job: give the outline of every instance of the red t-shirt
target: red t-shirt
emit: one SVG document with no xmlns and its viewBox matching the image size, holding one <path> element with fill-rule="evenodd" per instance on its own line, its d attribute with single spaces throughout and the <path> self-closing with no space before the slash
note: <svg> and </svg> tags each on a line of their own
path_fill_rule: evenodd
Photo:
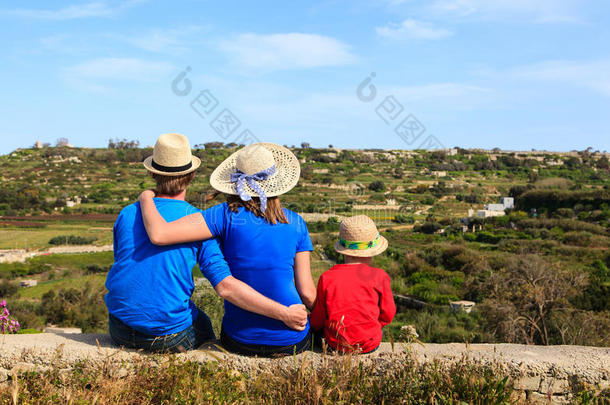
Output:
<svg viewBox="0 0 610 405">
<path fill-rule="evenodd" d="M 327 344 L 334 349 L 347 352 L 359 349 L 364 353 L 371 351 L 378 347 L 382 337 L 382 327 L 390 323 L 396 313 L 396 309 L 390 285 L 390 278 L 384 270 L 376 268 L 363 264 L 341 264 L 333 267 L 321 275 L 317 288 L 317 299 L 310 320 L 311 326 L 315 331 L 323 328 Z"/>
</svg>

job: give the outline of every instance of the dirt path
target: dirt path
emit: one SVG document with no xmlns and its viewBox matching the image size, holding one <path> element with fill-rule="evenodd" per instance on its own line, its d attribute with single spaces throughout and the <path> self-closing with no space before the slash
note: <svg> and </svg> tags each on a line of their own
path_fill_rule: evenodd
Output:
<svg viewBox="0 0 610 405">
<path fill-rule="evenodd" d="M 113 245 L 104 245 L 100 246 L 92 245 L 72 245 L 70 246 L 59 246 L 50 248 L 46 250 L 35 251 L 17 250 L 0 250 L 0 263 L 24 262 L 27 259 L 35 256 L 51 254 L 78 253 L 104 252 L 113 251 Z"/>
</svg>

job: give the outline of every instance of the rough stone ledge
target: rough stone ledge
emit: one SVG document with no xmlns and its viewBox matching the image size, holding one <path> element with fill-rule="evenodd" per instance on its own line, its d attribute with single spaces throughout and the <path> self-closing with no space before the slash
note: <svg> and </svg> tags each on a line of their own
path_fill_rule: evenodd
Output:
<svg viewBox="0 0 610 405">
<path fill-rule="evenodd" d="M 523 398 L 535 402 L 546 402 L 561 403 L 569 400 L 570 384 L 577 379 L 598 390 L 610 389 L 610 348 L 575 346 L 533 346 L 510 344 L 463 344 L 459 343 L 414 345 L 395 344 L 393 349 L 389 343 L 382 343 L 380 349 L 373 353 L 357 357 L 361 361 L 382 365 L 391 363 L 402 357 L 403 350 L 410 350 L 419 362 L 437 361 L 458 361 L 465 357 L 487 364 L 500 364 L 514 380 L 516 389 L 522 392 Z M 115 346 L 107 334 L 54 334 L 45 333 L 30 335 L 0 335 L 0 384 L 6 381 L 15 373 L 37 370 L 42 371 L 51 367 L 57 367 L 68 373 L 75 364 L 85 361 L 94 364 L 115 364 L 117 377 L 123 377 L 129 374 L 130 365 L 135 362 L 148 360 L 162 362 L 167 360 L 167 356 L 151 355 L 136 351 L 120 349 Z M 211 343 L 191 352 L 180 354 L 177 358 L 199 362 L 218 361 L 233 369 L 244 372 L 255 373 L 273 368 L 292 367 L 295 360 L 292 356 L 276 359 L 256 359 L 227 353 Z M 322 363 L 323 354 L 307 352 L 296 356 L 297 360 L 305 360 L 314 365 Z"/>
</svg>

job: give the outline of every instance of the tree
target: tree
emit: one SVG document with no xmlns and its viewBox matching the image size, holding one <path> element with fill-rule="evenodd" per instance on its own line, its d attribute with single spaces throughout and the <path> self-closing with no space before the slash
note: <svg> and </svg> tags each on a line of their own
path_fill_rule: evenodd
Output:
<svg viewBox="0 0 610 405">
<path fill-rule="evenodd" d="M 224 147 L 224 144 L 221 142 L 207 142 L 209 143 L 204 143 L 205 150 L 206 149 L 220 149 Z"/>
<path fill-rule="evenodd" d="M 303 149 L 307 149 L 310 148 L 310 144 L 307 142 L 302 142 L 301 144 L 301 148 Z"/>
<path fill-rule="evenodd" d="M 380 192 L 384 191 L 386 187 L 385 186 L 384 182 L 380 181 L 375 181 L 371 183 L 370 183 L 368 188 L 372 191 L 376 192 Z"/>
<path fill-rule="evenodd" d="M 140 142 L 136 140 L 133 140 L 129 141 L 125 138 L 121 139 L 116 138 L 114 140 L 112 139 L 111 138 L 108 142 L 108 148 L 113 149 L 134 149 L 139 147 Z"/>
<path fill-rule="evenodd" d="M 584 275 L 561 269 L 556 263 L 549 263 L 536 254 L 516 256 L 508 260 L 504 268 L 500 271 L 492 274 L 488 280 L 490 292 L 490 297 L 482 304 L 482 311 L 498 338 L 504 341 L 547 345 L 557 342 L 559 332 L 553 324 L 553 319 L 568 306 L 569 300 L 577 295 L 585 283 Z"/>
<path fill-rule="evenodd" d="M 63 137 L 62 138 L 58 138 L 56 142 L 56 147 L 64 147 L 68 145 L 69 144 L 69 140 L 67 138 Z"/>
</svg>

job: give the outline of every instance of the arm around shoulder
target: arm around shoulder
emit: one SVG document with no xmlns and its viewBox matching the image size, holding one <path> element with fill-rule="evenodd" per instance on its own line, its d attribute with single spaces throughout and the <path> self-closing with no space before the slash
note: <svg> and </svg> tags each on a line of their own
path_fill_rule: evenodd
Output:
<svg viewBox="0 0 610 405">
<path fill-rule="evenodd" d="M 139 199 L 144 225 L 151 242 L 156 245 L 167 245 L 208 239 L 213 236 L 210 231 L 201 213 L 199 212 L 183 217 L 175 221 L 169 223 L 161 216 L 156 207 L 153 199 L 154 194 L 151 190 L 147 190 L 140 195 Z"/>
</svg>

